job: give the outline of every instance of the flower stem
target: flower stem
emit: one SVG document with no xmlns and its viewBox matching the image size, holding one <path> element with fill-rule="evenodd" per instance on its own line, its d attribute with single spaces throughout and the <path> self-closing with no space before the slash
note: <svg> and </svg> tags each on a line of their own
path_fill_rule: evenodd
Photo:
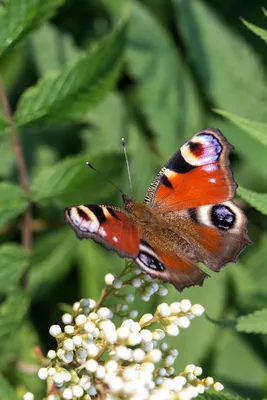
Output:
<svg viewBox="0 0 267 400">
<path fill-rule="evenodd" d="M 96 310 L 102 306 L 103 302 L 112 295 L 116 293 L 118 289 L 112 287 L 109 291 L 106 285 L 102 290 L 101 295 L 95 307 L 95 311 Z M 132 267 L 128 264 L 126 264 L 126 266 L 120 274 L 119 274 L 118 278 L 120 279 L 124 277 L 129 271 L 129 269 Z M 127 285 L 124 284 L 129 282 L 128 281 L 124 281 L 126 282 L 123 282 L 123 287 Z"/>
<path fill-rule="evenodd" d="M 149 320 L 140 324 L 141 328 L 143 328 L 150 325 L 150 324 L 154 323 L 159 322 L 160 319 L 158 315 L 155 315 L 154 317 Z"/>
</svg>

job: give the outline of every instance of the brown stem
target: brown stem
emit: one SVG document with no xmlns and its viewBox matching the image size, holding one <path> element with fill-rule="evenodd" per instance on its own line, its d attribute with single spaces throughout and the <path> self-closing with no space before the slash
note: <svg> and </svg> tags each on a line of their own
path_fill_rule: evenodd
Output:
<svg viewBox="0 0 267 400">
<path fill-rule="evenodd" d="M 35 377 L 40 367 L 39 366 L 35 364 L 31 364 L 23 361 L 19 361 L 16 366 L 17 370 L 22 372 L 28 375 L 32 376 L 33 374 Z"/>
<path fill-rule="evenodd" d="M 150 325 L 150 324 L 154 323 L 159 322 L 159 318 L 160 320 L 159 316 L 156 315 L 154 316 L 149 320 L 140 324 L 141 328 L 143 328 Z"/>
<path fill-rule="evenodd" d="M 32 249 L 32 214 L 30 200 L 30 188 L 27 170 L 23 153 L 19 138 L 14 121 L 12 117 L 11 109 L 1 75 L 0 76 L 0 101 L 2 104 L 4 117 L 5 117 L 8 123 L 13 149 L 15 156 L 18 168 L 19 178 L 20 185 L 26 196 L 29 202 L 26 210 L 25 210 L 21 233 L 22 237 L 22 244 L 25 250 L 30 253 Z M 23 287 L 27 287 L 27 273 L 23 278 Z"/>
<path fill-rule="evenodd" d="M 22 150 L 19 139 L 13 119 L 11 109 L 8 100 L 7 96 L 1 76 L 0 77 L 0 97 L 3 108 L 3 113 L 8 123 L 12 141 L 13 147 L 13 151 L 14 151 L 18 167 L 20 184 L 22 188 L 27 196 L 29 195 L 29 187 L 28 176 L 26 167 Z"/>
<path fill-rule="evenodd" d="M 22 225 L 22 244 L 25 250 L 29 253 L 31 252 L 32 248 L 32 214 L 31 205 L 29 202 L 26 211 L 25 209 L 24 217 Z"/>
<path fill-rule="evenodd" d="M 110 296 L 110 295 L 116 291 L 116 289 L 110 289 L 108 292 L 107 287 L 104 287 L 102 290 L 101 295 L 95 307 L 95 310 L 98 310 L 102 304 L 104 300 Z"/>
</svg>

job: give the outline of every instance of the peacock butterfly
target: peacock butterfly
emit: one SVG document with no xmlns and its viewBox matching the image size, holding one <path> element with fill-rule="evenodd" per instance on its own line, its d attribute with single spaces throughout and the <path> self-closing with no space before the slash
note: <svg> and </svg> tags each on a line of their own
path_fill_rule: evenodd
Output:
<svg viewBox="0 0 267 400">
<path fill-rule="evenodd" d="M 238 206 L 232 201 L 237 187 L 229 167 L 229 154 L 232 147 L 218 129 L 206 129 L 193 135 L 173 156 L 161 170 L 152 182 L 145 196 L 143 203 L 138 203 L 123 194 L 124 209 L 100 205 L 82 205 L 69 207 L 65 211 L 65 219 L 75 232 L 79 239 L 90 238 L 103 244 L 107 249 L 116 251 L 121 257 L 133 259 L 141 269 L 154 278 L 158 278 L 171 283 L 181 292 L 185 287 L 202 284 L 209 275 L 200 269 L 198 262 L 203 262 L 212 270 L 217 272 L 228 262 L 235 262 L 241 251 L 251 242 L 247 234 L 247 218 Z"/>
</svg>

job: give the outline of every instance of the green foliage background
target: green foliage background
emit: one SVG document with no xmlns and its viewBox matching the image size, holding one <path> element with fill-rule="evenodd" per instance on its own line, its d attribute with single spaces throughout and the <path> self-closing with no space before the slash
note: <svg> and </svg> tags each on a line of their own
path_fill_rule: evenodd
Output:
<svg viewBox="0 0 267 400">
<path fill-rule="evenodd" d="M 33 205 L 33 248 L 30 256 L 21 245 L 20 229 L 29 200 L 18 183 L 18 172 L 8 126 L 2 109 L 0 113 L 0 292 L 2 303 L 0 309 L 0 398 L 21 399 L 26 389 L 35 392 L 37 400 L 44 395 L 44 385 L 33 372 L 38 363 L 32 349 L 39 344 L 44 353 L 55 345 L 48 333 L 49 326 L 60 321 L 59 303 L 71 303 L 83 297 L 98 297 L 103 286 L 103 275 L 108 272 L 119 273 L 125 261 L 92 242 L 79 242 L 63 220 L 63 208 L 74 204 L 91 203 L 122 205 L 119 193 L 84 165 L 88 160 L 128 193 L 128 182 L 120 141 L 123 136 L 128 144 L 135 199 L 141 200 L 152 178 L 167 160 L 193 133 L 206 127 L 217 127 L 236 148 L 230 161 L 239 187 L 237 200 L 249 217 L 249 234 L 255 245 L 246 249 L 237 263 L 230 265 L 207 281 L 202 288 L 187 289 L 181 296 L 170 284 L 166 303 L 185 298 L 205 306 L 208 318 L 201 318 L 171 343 L 181 351 L 176 366 L 178 370 L 188 363 L 201 365 L 205 372 L 223 383 L 229 392 L 254 399 L 267 397 L 267 196 L 267 142 L 267 50 L 266 11 L 261 9 L 262 3 L 225 0 L 145 0 L 141 1 L 113 0 L 65 0 L 5 0 L 0 7 L 0 70 L 13 112 L 13 116 L 22 146 L 30 181 L 31 201 Z M 133 307 L 143 312 L 153 311 L 160 298 L 147 304 L 137 298 Z M 21 278 L 30 264 L 28 287 L 26 291 L 21 288 Z"/>
</svg>

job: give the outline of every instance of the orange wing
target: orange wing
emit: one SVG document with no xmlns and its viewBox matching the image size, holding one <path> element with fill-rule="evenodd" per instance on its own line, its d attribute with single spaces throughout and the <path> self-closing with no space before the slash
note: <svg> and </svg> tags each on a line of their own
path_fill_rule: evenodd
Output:
<svg viewBox="0 0 267 400">
<path fill-rule="evenodd" d="M 186 209 L 211 204 L 219 203 L 233 198 L 235 194 L 236 186 L 229 167 L 229 154 L 232 147 L 227 141 L 220 131 L 213 129 L 207 129 L 196 134 L 181 147 L 168 162 L 152 183 L 145 198 L 145 203 L 150 203 L 152 208 L 157 208 L 168 209 L 173 211 Z"/>
<path fill-rule="evenodd" d="M 73 229 L 79 239 L 87 239 L 91 238 L 97 242 L 101 243 L 110 250 L 117 251 L 120 256 L 123 257 L 136 258 L 139 252 L 140 236 L 140 230 L 130 214 L 123 210 L 114 208 L 97 205 L 80 205 L 67 208 L 65 211 L 65 220 Z"/>
<path fill-rule="evenodd" d="M 158 278 L 171 283 L 180 291 L 185 287 L 196 285 L 202 285 L 204 279 L 209 276 L 199 268 L 198 262 L 203 262 L 211 269 L 217 272 L 228 262 L 235 262 L 241 251 L 251 242 L 247 234 L 247 220 L 244 214 L 231 200 L 220 204 L 204 206 L 184 211 L 169 212 L 161 215 L 168 224 L 169 228 L 164 228 L 155 236 L 148 232 L 142 238 L 140 246 L 140 251 L 136 260 L 138 264 L 143 270 L 154 278 Z"/>
<path fill-rule="evenodd" d="M 204 280 L 208 275 L 200 269 L 195 261 L 185 256 L 182 252 L 178 254 L 178 252 L 168 254 L 168 251 L 164 250 L 164 246 L 159 246 L 155 243 L 152 244 L 142 240 L 140 246 L 140 252 L 136 260 L 136 261 L 140 268 L 154 278 L 158 278 L 166 282 L 170 282 L 176 287 L 178 291 L 182 291 L 186 287 L 197 285 L 202 285 Z"/>
<path fill-rule="evenodd" d="M 247 233 L 247 219 L 245 215 L 233 201 L 228 201 L 223 203 L 198 207 L 184 211 L 168 212 L 163 214 L 164 219 L 175 232 L 176 226 L 181 226 L 181 217 L 183 222 L 183 228 L 179 229 L 179 233 L 185 242 L 190 244 L 191 256 L 196 262 L 201 261 L 214 271 L 219 271 L 227 262 L 235 262 L 239 254 L 246 246 L 251 243 Z M 186 254 L 184 247 L 177 243 L 178 247 L 177 251 L 182 254 Z"/>
<path fill-rule="evenodd" d="M 215 271 L 219 271 L 224 265 L 230 262 L 235 262 L 238 256 L 245 247 L 252 243 L 249 238 L 247 232 L 247 218 L 241 209 L 233 201 L 229 201 L 219 204 L 203 206 L 195 209 L 188 210 L 190 218 L 186 228 L 186 233 L 195 252 L 195 256 L 197 260 L 205 263 L 210 268 Z"/>
</svg>

